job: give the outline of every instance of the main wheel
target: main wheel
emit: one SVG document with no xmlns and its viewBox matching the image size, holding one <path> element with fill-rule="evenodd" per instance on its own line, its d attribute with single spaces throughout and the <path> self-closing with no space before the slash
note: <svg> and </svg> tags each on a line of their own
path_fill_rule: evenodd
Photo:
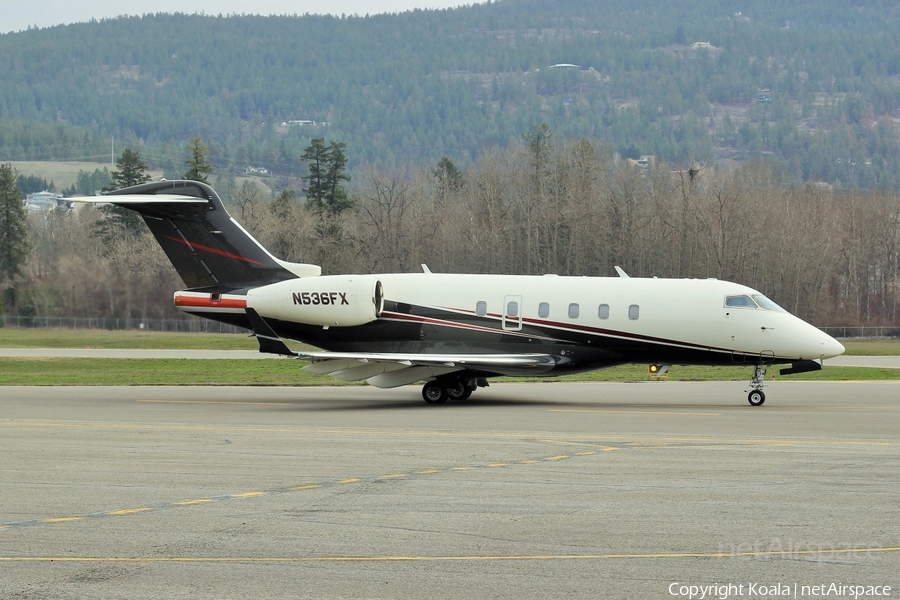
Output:
<svg viewBox="0 0 900 600">
<path fill-rule="evenodd" d="M 463 401 L 468 399 L 471 395 L 473 390 L 465 382 L 458 380 L 445 389 L 450 400 L 457 401 Z"/>
<path fill-rule="evenodd" d="M 471 396 L 472 390 L 463 380 L 456 380 L 446 385 L 446 392 L 449 399 L 455 401 L 462 401 L 467 399 Z"/>
<path fill-rule="evenodd" d="M 428 403 L 441 403 L 446 401 L 448 397 L 447 391 L 435 381 L 426 383 L 423 387 L 422 392 L 424 400 Z"/>
<path fill-rule="evenodd" d="M 761 406 L 765 401 L 765 395 L 763 391 L 759 390 L 754 390 L 749 393 L 748 398 L 749 403 L 753 406 Z"/>
</svg>

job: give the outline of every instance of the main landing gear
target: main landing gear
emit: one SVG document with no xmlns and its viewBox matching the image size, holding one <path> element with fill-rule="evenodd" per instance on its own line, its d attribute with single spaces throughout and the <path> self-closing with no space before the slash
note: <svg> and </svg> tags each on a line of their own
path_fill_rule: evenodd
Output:
<svg viewBox="0 0 900 600">
<path fill-rule="evenodd" d="M 759 364 L 755 366 L 754 374 L 751 379 L 750 386 L 751 389 L 748 395 L 748 402 L 753 406 L 761 406 L 765 401 L 765 395 L 762 390 L 767 369 L 763 365 Z"/>
<path fill-rule="evenodd" d="M 422 393 L 424 399 L 427 403 L 434 404 L 446 402 L 449 399 L 455 401 L 463 401 L 468 399 L 477 387 L 487 387 L 487 382 L 483 379 L 451 378 L 440 378 L 428 382 L 423 386 Z"/>
</svg>

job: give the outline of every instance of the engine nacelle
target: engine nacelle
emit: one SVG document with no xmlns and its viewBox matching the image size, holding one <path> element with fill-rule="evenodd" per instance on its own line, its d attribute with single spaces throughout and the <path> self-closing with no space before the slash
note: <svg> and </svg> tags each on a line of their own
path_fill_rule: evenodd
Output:
<svg viewBox="0 0 900 600">
<path fill-rule="evenodd" d="M 374 275 L 341 275 L 298 278 L 252 289 L 247 292 L 247 306 L 256 310 L 262 317 L 326 327 L 343 327 L 363 325 L 378 318 L 383 308 L 383 292 L 381 282 Z"/>
</svg>

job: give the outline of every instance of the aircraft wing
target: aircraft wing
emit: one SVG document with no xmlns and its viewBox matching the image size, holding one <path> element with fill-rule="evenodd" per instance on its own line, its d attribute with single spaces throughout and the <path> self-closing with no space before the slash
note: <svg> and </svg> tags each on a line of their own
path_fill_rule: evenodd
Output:
<svg viewBox="0 0 900 600">
<path fill-rule="evenodd" d="M 318 374 L 328 374 L 339 379 L 350 381 L 366 380 L 373 386 L 384 388 L 395 387 L 463 370 L 470 370 L 513 375 L 543 374 L 555 367 L 556 362 L 551 354 L 427 354 L 405 353 L 379 353 L 297 352 L 297 358 L 311 361 L 302 369 Z"/>
<path fill-rule="evenodd" d="M 339 352 L 297 352 L 290 350 L 259 314 L 252 308 L 246 308 L 247 314 L 260 346 L 260 352 L 292 356 L 311 362 L 302 369 L 317 374 L 328 374 L 336 378 L 348 381 L 357 381 L 365 379 L 373 386 L 384 388 L 396 387 L 462 370 L 484 371 L 494 374 L 523 375 L 539 375 L 551 370 L 556 366 L 556 361 L 551 354 L 447 354 Z"/>
</svg>

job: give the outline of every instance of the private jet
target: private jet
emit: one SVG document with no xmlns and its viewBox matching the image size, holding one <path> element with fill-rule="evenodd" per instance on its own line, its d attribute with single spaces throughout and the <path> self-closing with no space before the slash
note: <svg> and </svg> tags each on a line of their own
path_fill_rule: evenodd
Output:
<svg viewBox="0 0 900 600">
<path fill-rule="evenodd" d="M 753 407 L 765 403 L 764 385 L 767 368 L 782 363 L 781 375 L 821 370 L 824 359 L 842 354 L 845 348 L 833 338 L 789 313 L 760 292 L 741 284 L 713 279 L 632 278 L 617 266 L 617 277 L 579 277 L 432 273 L 424 264 L 422 273 L 322 275 L 320 266 L 282 261 L 271 254 L 227 212 L 220 198 L 209 185 L 192 181 L 160 181 L 122 189 L 79 201 L 113 204 L 139 212 L 187 287 L 174 293 L 175 306 L 183 312 L 252 330 L 262 352 L 308 360 L 305 370 L 350 381 L 365 380 L 375 387 L 390 388 L 423 381 L 422 396 L 427 403 L 463 400 L 496 376 L 553 376 L 583 372 L 628 363 L 648 364 L 653 375 L 661 376 L 673 365 L 746 365 L 753 368 L 747 399 Z M 290 350 L 284 340 L 298 341 L 325 350 L 317 353 Z"/>
</svg>

